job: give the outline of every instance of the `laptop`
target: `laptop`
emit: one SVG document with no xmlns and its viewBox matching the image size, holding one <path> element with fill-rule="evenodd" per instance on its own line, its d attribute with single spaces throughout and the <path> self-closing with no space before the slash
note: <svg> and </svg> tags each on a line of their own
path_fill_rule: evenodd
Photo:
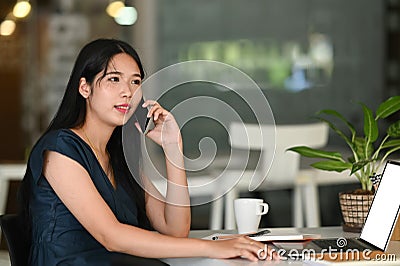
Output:
<svg viewBox="0 0 400 266">
<path fill-rule="evenodd" d="M 323 239 L 325 238 L 311 240 L 303 245 L 302 248 L 312 249 L 319 253 L 325 250 L 337 251 L 356 250 L 361 251 L 365 250 L 378 251 L 386 251 L 398 217 L 400 209 L 400 162 L 392 161 L 387 161 L 381 179 L 379 186 L 376 192 L 361 233 L 359 238 L 335 238 Z M 278 243 L 274 243 L 276 247 L 286 249 L 291 246 Z"/>
</svg>

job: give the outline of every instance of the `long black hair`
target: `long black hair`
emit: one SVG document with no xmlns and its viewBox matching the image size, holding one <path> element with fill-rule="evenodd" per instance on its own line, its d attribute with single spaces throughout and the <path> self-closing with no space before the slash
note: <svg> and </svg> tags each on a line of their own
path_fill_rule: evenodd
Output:
<svg viewBox="0 0 400 266">
<path fill-rule="evenodd" d="M 141 61 L 136 51 L 127 43 L 119 40 L 111 39 L 97 39 L 84 46 L 80 52 L 76 60 L 67 85 L 65 92 L 58 110 L 56 114 L 43 136 L 50 132 L 55 130 L 81 127 L 85 123 L 86 109 L 86 99 L 79 92 L 79 83 L 81 78 L 85 78 L 88 84 L 93 84 L 97 74 L 103 73 L 102 79 L 106 74 L 109 63 L 116 54 L 125 53 L 131 56 L 136 62 L 139 68 L 142 79 L 145 75 Z M 129 169 L 124 155 L 122 143 L 122 126 L 117 126 L 113 132 L 107 144 L 107 149 L 110 155 L 111 163 L 115 176 L 117 182 L 126 189 L 136 203 L 138 211 L 138 216 L 139 226 L 146 229 L 152 229 L 145 210 L 145 204 L 144 191 L 138 183 L 140 180 L 140 137 L 138 132 L 134 131 L 131 135 L 135 144 L 137 158 L 133 158 L 134 166 Z M 22 184 L 20 194 L 20 200 L 25 210 L 24 216 L 27 216 L 29 193 L 29 184 Z M 29 182 L 26 178 L 23 180 Z"/>
</svg>

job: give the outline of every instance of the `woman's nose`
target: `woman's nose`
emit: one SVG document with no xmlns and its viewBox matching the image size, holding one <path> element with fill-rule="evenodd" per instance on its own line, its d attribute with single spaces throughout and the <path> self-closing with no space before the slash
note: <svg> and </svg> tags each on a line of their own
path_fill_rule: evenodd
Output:
<svg viewBox="0 0 400 266">
<path fill-rule="evenodd" d="M 122 89 L 122 93 L 124 97 L 126 97 L 131 98 L 132 96 L 132 89 L 129 83 L 130 82 L 126 82 L 122 87 L 123 87 Z"/>
</svg>

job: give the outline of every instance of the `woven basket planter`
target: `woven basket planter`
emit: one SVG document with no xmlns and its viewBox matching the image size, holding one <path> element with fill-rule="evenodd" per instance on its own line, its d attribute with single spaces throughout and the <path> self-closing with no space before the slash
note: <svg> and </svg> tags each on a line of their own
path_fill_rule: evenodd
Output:
<svg viewBox="0 0 400 266">
<path fill-rule="evenodd" d="M 340 204 L 343 220 L 343 227 L 344 231 L 360 232 L 362 228 L 368 214 L 369 209 L 372 203 L 374 196 L 373 194 L 369 195 L 363 194 L 356 194 L 349 192 L 345 192 L 343 193 L 339 193 L 339 198 Z"/>
</svg>

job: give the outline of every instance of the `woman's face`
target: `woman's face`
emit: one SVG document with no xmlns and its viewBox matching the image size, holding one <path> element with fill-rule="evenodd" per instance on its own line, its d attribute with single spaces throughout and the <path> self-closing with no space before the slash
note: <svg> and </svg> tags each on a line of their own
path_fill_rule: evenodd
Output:
<svg viewBox="0 0 400 266">
<path fill-rule="evenodd" d="M 103 122 L 112 126 L 116 126 L 123 125 L 132 115 L 136 109 L 142 97 L 141 85 L 142 79 L 138 65 L 134 59 L 129 55 L 125 53 L 121 53 L 116 55 L 111 59 L 106 71 L 106 75 L 102 78 L 103 72 L 99 73 L 95 78 L 93 84 L 91 84 L 91 93 L 88 99 L 88 107 L 87 111 L 93 119 L 98 119 Z"/>
</svg>

